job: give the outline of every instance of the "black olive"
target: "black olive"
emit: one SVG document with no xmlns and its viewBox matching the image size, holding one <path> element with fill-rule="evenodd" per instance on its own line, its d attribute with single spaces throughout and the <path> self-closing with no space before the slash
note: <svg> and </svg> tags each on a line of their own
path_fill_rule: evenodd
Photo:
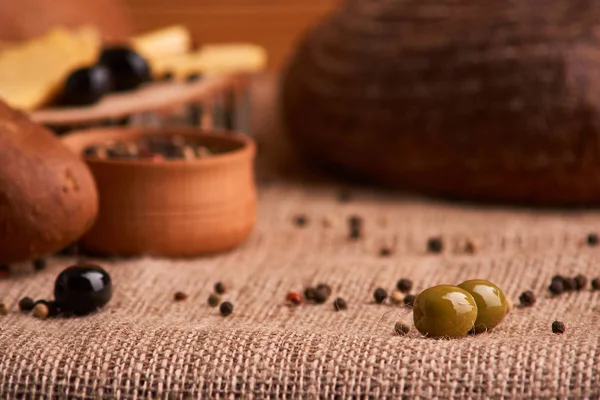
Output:
<svg viewBox="0 0 600 400">
<path fill-rule="evenodd" d="M 108 69 L 99 65 L 78 69 L 72 72 L 67 78 L 62 95 L 61 101 L 62 105 L 79 106 L 94 104 L 110 91 L 111 83 L 110 73 Z"/>
<path fill-rule="evenodd" d="M 128 48 L 122 47 L 104 49 L 101 55 L 99 63 L 104 66 L 110 71 L 112 77 L 113 91 L 124 91 L 133 90 L 151 79 L 150 67 L 146 60 L 136 52 Z"/>
<path fill-rule="evenodd" d="M 80 264 L 66 268 L 56 277 L 54 292 L 55 300 L 59 308 L 63 311 L 71 312 L 76 315 L 85 315 L 93 312 L 107 304 L 112 295 L 112 284 L 110 276 L 105 270 L 98 266 L 91 264 Z"/>
</svg>

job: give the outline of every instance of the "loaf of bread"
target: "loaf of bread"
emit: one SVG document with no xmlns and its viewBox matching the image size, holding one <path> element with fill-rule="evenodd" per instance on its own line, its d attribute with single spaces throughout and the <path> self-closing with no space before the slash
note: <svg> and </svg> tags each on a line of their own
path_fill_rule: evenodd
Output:
<svg viewBox="0 0 600 400">
<path fill-rule="evenodd" d="M 285 74 L 282 92 L 284 121 L 288 131 L 302 151 L 325 164 L 383 184 L 425 193 L 463 199 L 536 205 L 600 205 L 600 17 L 600 2 L 587 1 L 421 0 L 350 0 L 308 33 L 301 42 Z"/>
<path fill-rule="evenodd" d="M 92 226 L 98 212 L 98 197 L 96 187 L 90 171 L 81 159 L 69 150 L 49 131 L 35 124 L 20 112 L 12 109 L 0 101 L 0 265 L 32 259 L 60 250 L 77 239 Z"/>
</svg>

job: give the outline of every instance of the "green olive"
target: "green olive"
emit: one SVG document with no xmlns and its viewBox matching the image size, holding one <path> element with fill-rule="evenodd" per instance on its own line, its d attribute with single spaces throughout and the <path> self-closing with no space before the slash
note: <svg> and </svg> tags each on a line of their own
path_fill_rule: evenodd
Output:
<svg viewBox="0 0 600 400">
<path fill-rule="evenodd" d="M 497 286 L 486 280 L 469 280 L 457 285 L 471 294 L 475 300 L 478 310 L 477 319 L 475 323 L 475 331 L 479 333 L 492 329 L 501 323 L 508 311 L 508 303 L 502 291 Z"/>
<path fill-rule="evenodd" d="M 468 292 L 458 287 L 449 285 L 439 285 L 427 289 L 422 292 L 416 297 L 413 307 L 413 312 L 414 324 L 418 331 L 427 336 L 432 337 L 447 337 L 451 338 L 464 336 L 472 329 L 477 317 L 477 305 L 472 295 Z"/>
</svg>

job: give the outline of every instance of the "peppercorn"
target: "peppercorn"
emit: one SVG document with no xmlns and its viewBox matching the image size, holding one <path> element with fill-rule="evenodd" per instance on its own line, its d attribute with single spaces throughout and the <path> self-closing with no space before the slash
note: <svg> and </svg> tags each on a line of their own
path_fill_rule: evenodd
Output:
<svg viewBox="0 0 600 400">
<path fill-rule="evenodd" d="M 551 293 L 555 295 L 559 295 L 563 293 L 564 291 L 563 279 L 561 278 L 559 279 L 553 279 L 548 289 Z"/>
<path fill-rule="evenodd" d="M 520 304 L 524 307 L 529 307 L 535 304 L 536 300 L 536 298 L 533 292 L 528 290 L 528 291 L 523 292 L 519 297 Z"/>
<path fill-rule="evenodd" d="M 301 295 L 299 293 L 295 292 L 289 292 L 286 296 L 286 302 L 296 306 L 301 304 L 303 303 L 303 299 Z"/>
<path fill-rule="evenodd" d="M 352 197 L 352 193 L 349 190 L 343 189 L 339 191 L 338 190 L 337 197 L 338 202 L 342 203 L 346 203 L 351 201 Z"/>
<path fill-rule="evenodd" d="M 405 307 L 411 308 L 413 307 L 416 296 L 411 294 L 409 294 L 405 296 L 403 300 Z"/>
<path fill-rule="evenodd" d="M 410 327 L 400 321 L 395 324 L 394 329 L 395 333 L 399 336 L 403 336 L 407 335 L 410 331 Z"/>
<path fill-rule="evenodd" d="M 38 318 L 44 319 L 48 317 L 49 313 L 48 307 L 44 304 L 43 303 L 39 303 L 38 305 L 37 303 L 33 309 L 33 315 Z"/>
<path fill-rule="evenodd" d="M 384 302 L 388 295 L 386 290 L 382 288 L 378 288 L 374 291 L 373 295 L 376 303 L 381 304 Z"/>
<path fill-rule="evenodd" d="M 591 281 L 591 285 L 593 290 L 600 290 L 600 278 L 596 278 Z"/>
<path fill-rule="evenodd" d="M 575 290 L 576 286 L 576 282 L 575 282 L 574 278 L 568 277 L 564 277 L 563 279 L 563 283 L 564 291 L 571 291 Z"/>
<path fill-rule="evenodd" d="M 589 233 L 587 236 L 586 241 L 589 247 L 590 246 L 597 246 L 599 242 L 599 238 L 597 234 L 595 233 Z"/>
<path fill-rule="evenodd" d="M 575 284 L 575 290 L 579 291 L 585 288 L 587 285 L 588 280 L 587 277 L 581 274 L 579 274 L 574 278 Z"/>
<path fill-rule="evenodd" d="M 299 227 L 303 227 L 307 225 L 308 221 L 307 217 L 304 215 L 299 215 L 294 217 L 294 224 Z"/>
<path fill-rule="evenodd" d="M 0 315 L 8 315 L 9 313 L 9 306 L 4 302 L 0 302 Z"/>
<path fill-rule="evenodd" d="M 390 296 L 390 301 L 394 304 L 398 305 L 403 303 L 404 294 L 398 290 L 393 290 Z"/>
<path fill-rule="evenodd" d="M 359 239 L 361 236 L 362 238 L 363 219 L 359 216 L 354 215 L 349 217 L 348 222 L 349 223 L 350 235 L 349 235 L 351 239 Z"/>
<path fill-rule="evenodd" d="M 315 288 L 309 287 L 304 290 L 304 298 L 308 301 L 315 301 L 316 292 Z"/>
<path fill-rule="evenodd" d="M 554 321 L 552 324 L 552 332 L 556 334 L 563 334 L 566 330 L 566 328 L 563 322 L 559 321 Z"/>
<path fill-rule="evenodd" d="M 32 262 L 35 271 L 40 271 L 44 269 L 45 269 L 47 264 L 45 259 L 44 258 L 40 258 L 33 261 L 33 264 Z"/>
<path fill-rule="evenodd" d="M 398 280 L 396 287 L 399 291 L 405 293 L 409 292 L 412 288 L 413 284 L 411 280 L 403 278 L 403 279 Z"/>
<path fill-rule="evenodd" d="M 428 239 L 427 244 L 427 251 L 430 253 L 441 253 L 443 250 L 443 242 L 441 237 L 432 237 Z"/>
<path fill-rule="evenodd" d="M 473 254 L 477 252 L 477 248 L 476 244 L 472 241 L 468 239 L 467 240 L 464 245 L 464 252 L 467 254 Z"/>
<path fill-rule="evenodd" d="M 41 304 L 45 305 L 48 310 L 48 315 L 46 315 L 50 318 L 59 315 L 60 311 L 61 311 L 55 301 L 39 300 L 35 302 L 34 311 L 36 305 Z"/>
<path fill-rule="evenodd" d="M 215 282 L 214 289 L 215 293 L 219 294 L 220 295 L 225 293 L 227 288 L 226 287 L 222 282 L 217 282 L 216 284 Z"/>
<path fill-rule="evenodd" d="M 380 247 L 379 255 L 382 257 L 387 257 L 391 256 L 392 252 L 392 250 L 388 247 L 382 247 L 381 249 Z"/>
<path fill-rule="evenodd" d="M 329 296 L 328 293 L 329 292 L 325 289 L 321 288 L 322 289 L 315 289 L 314 296 L 313 300 L 318 304 L 322 304 L 326 302 Z"/>
<path fill-rule="evenodd" d="M 186 82 L 192 82 L 199 81 L 202 77 L 203 76 L 199 73 L 192 73 L 185 78 Z"/>
<path fill-rule="evenodd" d="M 331 286 L 327 284 L 321 283 L 316 286 L 316 290 L 318 291 L 323 290 L 327 297 L 328 297 L 331 295 L 332 291 Z"/>
<path fill-rule="evenodd" d="M 35 301 L 32 298 L 28 297 L 23 297 L 19 302 L 18 306 L 21 311 L 26 312 L 32 311 L 35 305 Z"/>
<path fill-rule="evenodd" d="M 345 310 L 347 309 L 347 305 L 346 301 L 342 298 L 338 297 L 333 303 L 335 311 Z"/>
<path fill-rule="evenodd" d="M 208 298 L 208 303 L 210 307 L 217 307 L 221 302 L 221 297 L 215 294 L 211 294 Z"/>
<path fill-rule="evenodd" d="M 177 302 L 186 300 L 188 297 L 188 295 L 186 293 L 179 291 L 175 293 L 173 298 L 175 299 L 173 300 Z"/>
<path fill-rule="evenodd" d="M 233 304 L 229 302 L 225 302 L 220 305 L 220 311 L 221 315 L 225 317 L 230 315 L 233 311 Z"/>
</svg>

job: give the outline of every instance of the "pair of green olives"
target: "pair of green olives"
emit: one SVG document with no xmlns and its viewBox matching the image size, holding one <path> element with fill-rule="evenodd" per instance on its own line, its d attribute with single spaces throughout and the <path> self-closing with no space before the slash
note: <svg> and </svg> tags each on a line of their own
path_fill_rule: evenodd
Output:
<svg viewBox="0 0 600 400">
<path fill-rule="evenodd" d="M 414 301 L 413 312 L 414 324 L 419 332 L 429 337 L 443 337 L 454 338 L 464 336 L 472 330 L 478 333 L 492 329 L 501 323 L 508 312 L 509 305 L 503 293 L 497 286 L 486 280 L 468 280 L 457 286 L 447 285 L 440 285 L 429 288 L 419 294 Z"/>
</svg>

